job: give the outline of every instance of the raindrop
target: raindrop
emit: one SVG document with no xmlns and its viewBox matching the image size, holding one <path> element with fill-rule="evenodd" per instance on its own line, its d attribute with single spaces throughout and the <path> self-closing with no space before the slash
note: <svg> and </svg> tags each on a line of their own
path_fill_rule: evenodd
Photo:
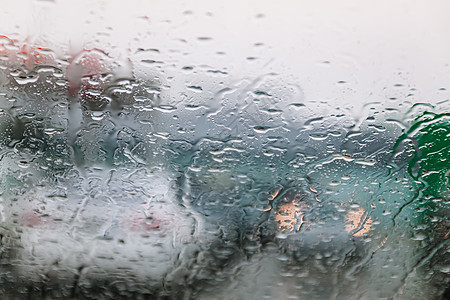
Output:
<svg viewBox="0 0 450 300">
<path fill-rule="evenodd" d="M 310 133 L 309 136 L 311 139 L 318 141 L 322 141 L 328 138 L 328 133 Z"/>
<path fill-rule="evenodd" d="M 17 76 L 14 78 L 17 83 L 23 85 L 31 83 L 35 83 L 38 81 L 39 77 L 39 75 L 37 74 L 29 74 L 25 75 L 21 75 Z"/>
<path fill-rule="evenodd" d="M 210 37 L 198 37 L 197 39 L 200 41 L 210 41 L 213 39 Z"/>
</svg>

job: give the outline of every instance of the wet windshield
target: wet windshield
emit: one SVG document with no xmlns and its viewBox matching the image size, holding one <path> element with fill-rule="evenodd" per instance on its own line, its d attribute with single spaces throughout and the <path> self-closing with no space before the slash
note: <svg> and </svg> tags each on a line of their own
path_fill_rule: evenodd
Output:
<svg viewBox="0 0 450 300">
<path fill-rule="evenodd" d="M 447 36 L 450 24 L 440 8 L 424 4 L 399 5 L 329 4 L 333 11 L 323 11 L 320 5 L 304 2 L 283 6 L 276 3 L 214 4 L 207 2 L 195 5 L 156 3 L 124 8 L 122 4 L 98 1 L 83 5 L 44 1 L 31 1 L 25 10 L 32 20 L 12 21 L 12 0 L 0 41 L 0 293 L 7 299 L 115 299 L 119 298 L 158 299 L 445 299 L 449 296 L 449 249 L 450 107 L 448 90 L 450 47 Z"/>
</svg>

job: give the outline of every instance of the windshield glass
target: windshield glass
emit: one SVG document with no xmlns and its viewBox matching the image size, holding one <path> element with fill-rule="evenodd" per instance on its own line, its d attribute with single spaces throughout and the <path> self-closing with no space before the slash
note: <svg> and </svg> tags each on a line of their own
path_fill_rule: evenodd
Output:
<svg viewBox="0 0 450 300">
<path fill-rule="evenodd" d="M 450 5 L 440 0 L 439 5 L 383 1 L 372 4 L 351 1 L 323 4 L 301 1 L 260 3 L 256 1 L 220 3 L 199 0 L 196 4 L 136 1 L 131 4 L 115 1 L 30 1 L 24 7 L 10 0 L 0 19 L 0 100 L 0 293 L 8 299 L 116 299 L 120 298 L 155 299 L 445 299 L 450 296 L 449 285 L 450 113 L 449 93 L 450 23 L 444 12 Z"/>
</svg>

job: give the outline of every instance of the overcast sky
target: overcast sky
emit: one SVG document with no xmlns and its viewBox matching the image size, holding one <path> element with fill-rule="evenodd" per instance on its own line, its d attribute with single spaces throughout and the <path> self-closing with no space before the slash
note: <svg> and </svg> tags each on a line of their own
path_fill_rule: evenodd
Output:
<svg viewBox="0 0 450 300">
<path fill-rule="evenodd" d="M 178 64 L 203 65 L 220 65 L 236 77 L 256 76 L 260 73 L 274 72 L 281 73 L 299 83 L 303 90 L 306 98 L 351 103 L 358 109 L 361 103 L 405 95 L 411 87 L 416 89 L 411 101 L 420 102 L 427 101 L 436 102 L 450 98 L 449 94 L 439 88 L 449 88 L 450 76 L 450 2 L 445 0 L 427 1 L 398 0 L 356 1 L 244 1 L 240 0 L 222 1 L 148 1 L 142 0 L 126 1 L 91 1 L 87 0 L 67 1 L 58 0 L 54 1 L 0 0 L 2 4 L 0 15 L 0 33 L 22 40 L 28 37 L 30 41 L 57 49 L 104 48 L 113 56 L 122 57 L 135 53 L 138 48 L 155 48 L 166 54 L 165 59 Z"/>
</svg>

